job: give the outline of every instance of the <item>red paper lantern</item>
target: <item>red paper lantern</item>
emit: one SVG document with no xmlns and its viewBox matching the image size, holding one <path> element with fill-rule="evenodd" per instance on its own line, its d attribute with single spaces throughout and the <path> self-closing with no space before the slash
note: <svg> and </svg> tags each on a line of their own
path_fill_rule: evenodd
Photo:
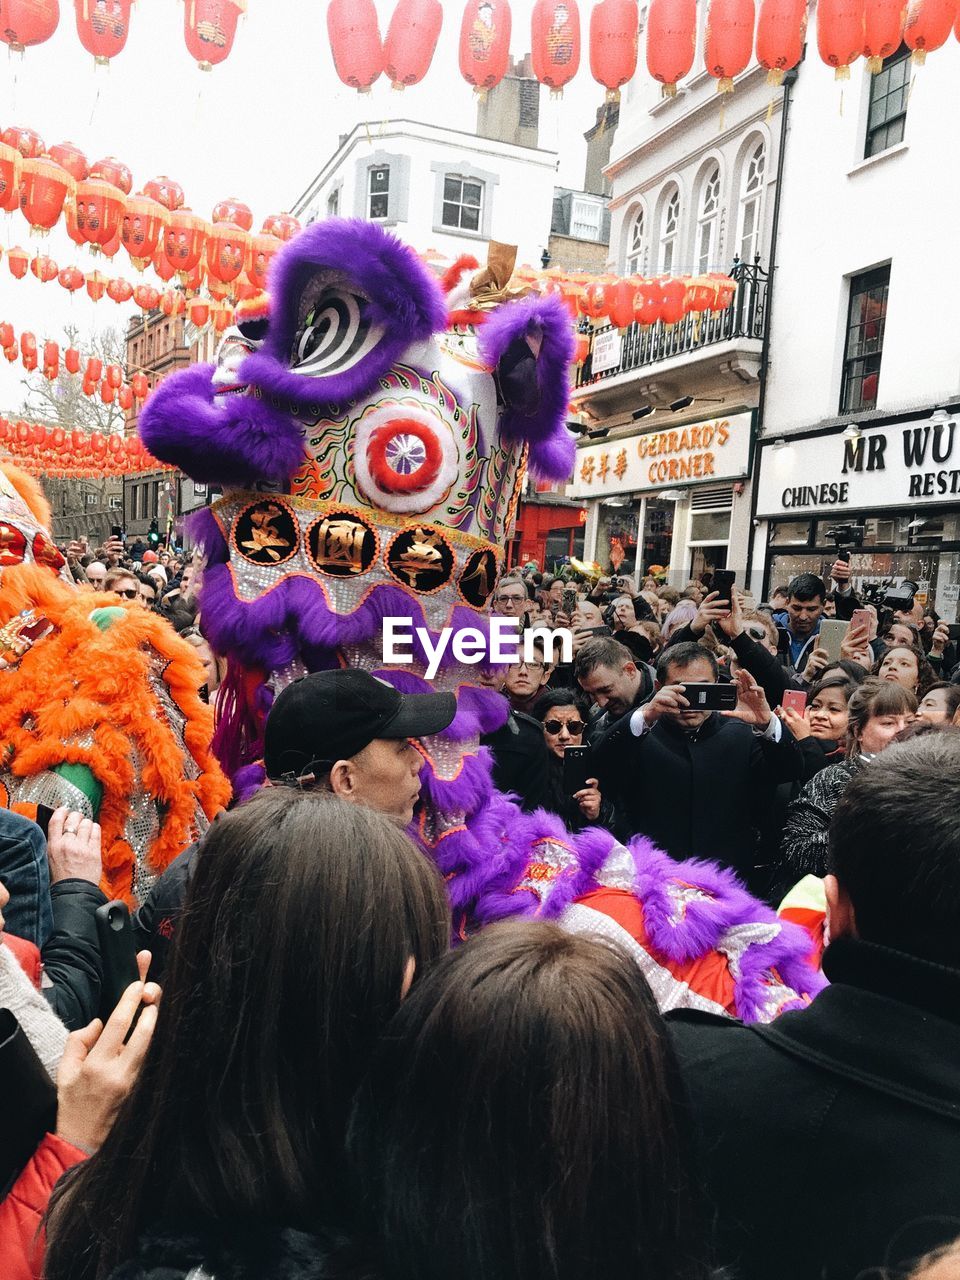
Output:
<svg viewBox="0 0 960 1280">
<path fill-rule="evenodd" d="M 47 340 L 44 344 L 43 363 L 45 368 L 58 368 L 60 355 L 59 346 L 56 342 Z"/>
<path fill-rule="evenodd" d="M 175 291 L 167 291 L 161 297 L 161 309 L 166 316 L 171 317 L 183 314 L 186 307 L 186 303 L 183 295 Z"/>
<path fill-rule="evenodd" d="M 51 145 L 47 154 L 77 182 L 81 181 L 88 176 L 88 165 L 86 157 L 80 149 L 70 142 Z"/>
<path fill-rule="evenodd" d="M 58 277 L 60 286 L 72 293 L 84 287 L 86 282 L 84 274 L 75 266 L 71 265 L 62 269 Z"/>
<path fill-rule="evenodd" d="M 835 79 L 849 79 L 849 67 L 860 55 L 864 47 L 865 33 L 865 0 L 820 0 L 817 13 L 817 43 L 821 58 L 826 64 L 835 68 Z"/>
<path fill-rule="evenodd" d="M 384 65 L 386 73 L 395 89 L 419 83 L 428 71 L 434 55 L 442 24 L 442 7 L 439 0 L 398 0 L 391 19 L 384 44 Z"/>
<path fill-rule="evenodd" d="M 600 0 L 591 13 L 590 26 L 590 64 L 593 78 L 606 87 L 608 100 L 619 101 L 620 87 L 631 79 L 636 71 L 638 56 L 639 6 L 636 0 Z"/>
<path fill-rule="evenodd" d="M 581 314 L 594 319 L 598 319 L 606 315 L 606 299 L 605 292 L 608 282 L 605 278 L 596 278 L 589 281 L 581 292 L 578 304 L 578 308 Z"/>
<path fill-rule="evenodd" d="M 212 223 L 231 223 L 248 232 L 252 231 L 253 215 L 248 205 L 234 197 L 228 197 L 213 208 Z"/>
<path fill-rule="evenodd" d="M 94 271 L 86 276 L 86 286 L 89 297 L 95 302 L 101 301 L 106 291 L 109 280 L 98 271 Z"/>
<path fill-rule="evenodd" d="M 9 322 L 4 322 L 0 324 L 0 348 L 6 349 L 15 343 L 15 335 L 13 327 Z"/>
<path fill-rule="evenodd" d="M 209 71 L 228 57 L 232 48 L 240 15 L 246 10 L 246 0 L 185 0 L 184 36 L 188 51 L 203 71 Z"/>
<path fill-rule="evenodd" d="M 197 328 L 202 328 L 206 326 L 210 319 L 211 309 L 211 305 L 209 301 L 202 299 L 195 299 L 188 304 L 187 313 L 191 323 Z"/>
<path fill-rule="evenodd" d="M 78 35 L 82 45 L 94 58 L 97 65 L 109 65 L 110 60 L 122 52 L 125 47 L 129 33 L 131 0 L 74 0 Z"/>
<path fill-rule="evenodd" d="M 25 331 L 21 334 L 19 344 L 21 357 L 26 358 L 36 357 L 38 348 L 35 335 L 29 331 Z"/>
<path fill-rule="evenodd" d="M 132 298 L 133 292 L 133 286 L 123 278 L 117 277 L 109 281 L 106 292 L 108 297 L 116 303 L 121 304 L 128 302 Z"/>
<path fill-rule="evenodd" d="M 580 17 L 576 0 L 536 0 L 531 19 L 532 63 L 536 79 L 549 87 L 554 95 L 558 95 L 578 71 L 580 59 Z"/>
<path fill-rule="evenodd" d="M 100 432 L 93 432 L 90 437 L 90 449 L 91 453 L 97 456 L 101 456 L 105 454 L 107 450 L 107 439 Z"/>
<path fill-rule="evenodd" d="M 23 279 L 27 273 L 31 256 L 20 246 L 15 246 L 7 251 L 7 263 L 10 273 L 17 279 Z"/>
<path fill-rule="evenodd" d="M 16 345 L 12 345 L 3 348 L 4 354 L 8 362 L 14 362 L 18 357 L 19 353 Z"/>
<path fill-rule="evenodd" d="M 75 195 L 65 202 L 63 214 L 65 228 L 70 239 L 80 247 L 85 247 L 87 243 L 77 224 L 77 213 Z"/>
<path fill-rule="evenodd" d="M 620 329 L 627 328 L 634 320 L 634 302 L 637 290 L 637 283 L 628 279 L 618 280 L 606 289 L 606 313 L 612 325 Z"/>
<path fill-rule="evenodd" d="M 902 41 L 905 16 L 903 0 L 872 0 L 865 10 L 865 19 L 863 53 L 867 61 L 867 69 L 872 74 L 878 74 L 882 69 L 884 59 L 896 52 Z"/>
<path fill-rule="evenodd" d="M 234 224 L 221 222 L 213 225 L 209 230 L 207 238 L 206 251 L 207 274 L 211 280 L 223 285 L 229 285 L 239 277 L 246 263 L 250 240 L 248 233 Z"/>
<path fill-rule="evenodd" d="M 19 207 L 20 187 L 23 159 L 20 153 L 15 147 L 4 141 L 0 143 L 0 210 L 10 212 Z"/>
<path fill-rule="evenodd" d="M 120 388 L 119 397 L 119 402 L 121 409 L 125 412 L 129 411 L 133 408 L 134 397 L 131 385 L 125 384 Z M 118 442 L 122 444 L 119 437 Z"/>
<path fill-rule="evenodd" d="M 89 177 L 109 183 L 123 192 L 124 195 L 129 195 L 132 189 L 133 182 L 131 170 L 126 164 L 114 157 L 107 157 L 92 164 Z M 79 0 L 81 4 L 85 0 Z"/>
<path fill-rule="evenodd" d="M 114 389 L 119 389 L 123 382 L 123 373 L 120 365 L 115 363 L 111 363 L 106 366 L 105 382 Z"/>
<path fill-rule="evenodd" d="M 127 198 L 120 226 L 120 242 L 128 253 L 135 268 L 142 272 L 149 264 L 157 250 L 166 225 L 167 211 L 153 198 L 140 194 Z"/>
<path fill-rule="evenodd" d="M 85 242 L 95 246 L 106 246 L 118 235 L 125 204 L 125 196 L 116 186 L 101 179 L 90 178 L 76 185 L 76 223 L 78 231 Z"/>
<path fill-rule="evenodd" d="M 142 194 L 154 199 L 166 209 L 171 212 L 184 206 L 185 199 L 183 189 L 179 184 L 165 175 L 162 175 L 148 181 L 144 186 Z"/>
<path fill-rule="evenodd" d="M 67 348 L 64 354 L 64 361 L 66 369 L 70 374 L 75 375 L 79 372 L 80 366 L 80 354 L 79 350 L 72 346 Z"/>
<path fill-rule="evenodd" d="M 702 275 L 693 278 L 688 282 L 686 298 L 686 306 L 688 311 L 700 313 L 710 309 L 717 295 L 717 287 L 713 278 L 708 275 Z"/>
<path fill-rule="evenodd" d="M 42 445 L 46 439 L 46 428 L 38 423 L 31 423 L 29 427 L 30 440 L 32 445 Z"/>
<path fill-rule="evenodd" d="M 806 30 L 807 16 L 807 0 L 761 0 L 757 24 L 756 41 L 756 54 L 758 63 L 768 71 L 768 81 L 778 84 L 782 82 L 784 73 L 797 65 L 802 55 Z"/>
<path fill-rule="evenodd" d="M 647 328 L 656 323 L 661 317 L 663 297 L 660 280 L 643 280 L 638 285 L 634 300 L 634 320 L 643 327 Z"/>
<path fill-rule="evenodd" d="M 0 40 L 9 45 L 11 50 L 22 53 L 28 47 L 43 43 L 51 37 L 57 28 L 60 16 L 58 0 L 5 0 L 0 11 Z"/>
<path fill-rule="evenodd" d="M 180 209 L 170 213 L 163 237 L 163 252 L 168 262 L 183 281 L 198 265 L 204 250 L 208 226 L 204 219 L 188 209 Z"/>
<path fill-rule="evenodd" d="M 706 23 L 705 64 L 708 73 L 718 80 L 717 90 L 721 93 L 733 92 L 733 78 L 745 69 L 752 55 L 755 12 L 753 0 L 709 0 Z"/>
<path fill-rule="evenodd" d="M 49 231 L 59 220 L 63 210 L 64 203 L 74 184 L 72 178 L 54 161 L 44 158 L 32 158 L 23 160 L 20 184 L 20 208 L 35 233 Z"/>
<path fill-rule="evenodd" d="M 946 42 L 957 16 L 957 0 L 911 0 L 907 7 L 903 37 L 906 44 L 912 51 L 912 61 L 918 65 L 922 65 L 928 52 L 935 51 Z"/>
<path fill-rule="evenodd" d="M 156 309 L 160 303 L 160 293 L 153 285 L 139 284 L 133 289 L 133 299 L 138 307 L 145 311 Z"/>
<path fill-rule="evenodd" d="M 679 322 L 686 313 L 687 281 L 679 277 L 666 277 L 661 281 L 660 288 L 661 297 L 660 312 L 660 318 L 664 325 L 671 326 Z"/>
<path fill-rule="evenodd" d="M 100 384 L 100 399 L 105 405 L 109 405 L 114 402 L 116 395 L 116 389 L 110 384 L 105 381 Z"/>
<path fill-rule="evenodd" d="M 171 280 L 175 273 L 174 267 L 170 264 L 165 255 L 162 243 L 153 257 L 152 265 L 154 270 L 163 282 L 167 282 Z"/>
<path fill-rule="evenodd" d="M 284 212 L 284 213 L 270 215 L 265 219 L 261 228 L 261 234 L 275 237 L 282 242 L 288 242 L 302 230 L 300 221 L 292 215 Z"/>
<path fill-rule="evenodd" d="M 131 386 L 134 396 L 139 400 L 145 400 L 149 392 L 149 382 L 146 374 L 139 370 L 133 377 L 131 381 Z M 128 449 L 129 449 L 132 442 L 128 442 Z"/>
<path fill-rule="evenodd" d="M 499 84 L 508 70 L 512 19 L 509 3 L 505 0 L 470 0 L 465 6 L 461 25 L 459 49 L 459 66 L 464 79 L 482 95 Z"/>
<path fill-rule="evenodd" d="M 16 149 L 24 159 L 38 158 L 45 153 L 46 147 L 43 138 L 32 129 L 15 126 L 9 126 L 0 135 L 0 140 Z"/>
<path fill-rule="evenodd" d="M 264 290 L 266 286 L 269 267 L 274 256 L 281 246 L 281 241 L 276 237 L 267 233 L 251 237 L 248 261 L 245 275 L 250 284 L 260 290 Z"/>
<path fill-rule="evenodd" d="M 651 0 L 648 15 L 646 57 L 648 70 L 652 77 L 663 84 L 665 96 L 675 96 L 677 82 L 690 71 L 695 56 L 697 23 L 696 0 Z"/>
<path fill-rule="evenodd" d="M 327 12 L 327 25 L 329 41 L 337 74 L 343 84 L 366 93 L 384 70 L 384 53 L 374 0 L 330 0 Z"/>
<path fill-rule="evenodd" d="M 57 278 L 59 269 L 57 264 L 51 257 L 38 255 L 30 262 L 30 270 L 41 283 L 48 283 Z"/>
</svg>

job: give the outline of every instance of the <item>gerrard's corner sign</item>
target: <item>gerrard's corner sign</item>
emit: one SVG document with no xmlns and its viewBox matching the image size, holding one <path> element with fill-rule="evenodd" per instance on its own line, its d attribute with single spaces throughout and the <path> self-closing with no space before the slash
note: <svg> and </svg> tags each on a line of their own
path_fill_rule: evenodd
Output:
<svg viewBox="0 0 960 1280">
<path fill-rule="evenodd" d="M 960 433 L 953 418 L 926 418 L 875 428 L 865 427 L 858 439 L 847 438 L 841 433 L 787 440 L 782 447 L 765 446 L 760 455 L 756 515 L 761 518 L 826 512 L 960 502 Z"/>
<path fill-rule="evenodd" d="M 567 486 L 567 496 L 580 499 L 626 493 L 654 493 L 658 490 L 746 477 L 749 473 L 752 444 L 753 412 L 747 411 L 725 417 L 657 430 L 649 430 L 627 437 L 577 449 L 573 480 Z"/>
</svg>

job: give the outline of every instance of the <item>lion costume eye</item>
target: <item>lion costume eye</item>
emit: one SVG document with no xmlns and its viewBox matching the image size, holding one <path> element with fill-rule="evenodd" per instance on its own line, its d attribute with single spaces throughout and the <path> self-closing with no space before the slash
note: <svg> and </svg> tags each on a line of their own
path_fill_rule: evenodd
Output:
<svg viewBox="0 0 960 1280">
<path fill-rule="evenodd" d="M 324 292 L 310 311 L 295 338 L 292 371 L 301 375 L 321 377 L 342 373 L 357 364 L 378 344 L 384 333 L 384 326 L 372 323 L 368 316 L 369 302 L 364 296 L 342 289 L 332 289 Z"/>
</svg>

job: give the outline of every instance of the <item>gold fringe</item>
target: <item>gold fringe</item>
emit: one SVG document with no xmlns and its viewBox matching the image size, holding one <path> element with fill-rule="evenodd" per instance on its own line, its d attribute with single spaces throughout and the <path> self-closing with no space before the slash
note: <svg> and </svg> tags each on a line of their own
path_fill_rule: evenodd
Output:
<svg viewBox="0 0 960 1280">
<path fill-rule="evenodd" d="M 849 65 L 836 66 L 835 75 L 835 81 L 845 81 L 851 78 L 850 68 Z"/>
<path fill-rule="evenodd" d="M 772 68 L 768 70 L 767 79 L 767 83 L 771 85 L 778 86 L 782 85 L 785 73 L 783 69 L 777 68 Z"/>
<path fill-rule="evenodd" d="M 883 69 L 883 56 L 872 56 L 866 59 L 867 71 L 872 75 L 876 75 Z"/>
<path fill-rule="evenodd" d="M 917 66 L 921 66 L 925 64 L 927 49 L 918 47 L 914 49 L 911 56 L 911 61 Z"/>
</svg>

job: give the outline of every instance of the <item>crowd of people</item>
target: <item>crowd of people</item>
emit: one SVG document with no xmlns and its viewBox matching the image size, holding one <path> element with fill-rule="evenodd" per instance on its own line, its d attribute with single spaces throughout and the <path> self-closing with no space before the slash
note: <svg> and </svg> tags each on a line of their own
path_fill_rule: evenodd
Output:
<svg viewBox="0 0 960 1280">
<path fill-rule="evenodd" d="M 533 566 L 501 577 L 490 607 L 524 626 L 572 629 L 572 662 L 542 634 L 527 658 L 480 674 L 510 705 L 505 724 L 483 737 L 499 788 L 578 832 L 604 828 L 625 843 L 642 835 L 677 860 L 696 857 L 730 869 L 753 894 L 809 930 L 810 961 L 830 982 L 809 1006 L 751 1026 L 695 1008 L 662 1016 L 636 959 L 607 938 L 576 936 L 536 918 L 492 924 L 453 947 L 444 879 L 406 834 L 419 805 L 421 756 L 410 741 L 447 729 L 458 710 L 453 693 L 402 693 L 359 670 L 319 671 L 284 688 L 269 708 L 264 743 L 265 786 L 221 815 L 160 877 L 132 919 L 140 976 L 111 1004 L 95 916 L 104 905 L 98 824 L 60 807 L 46 829 L 0 807 L 0 1057 L 8 1124 L 0 1170 L 0 1280 L 438 1280 L 454 1269 L 467 1280 L 835 1280 L 960 1277 L 960 880 L 960 669 L 949 627 L 917 599 L 889 608 L 861 603 L 841 557 L 825 579 L 802 573 L 759 605 L 733 585 L 542 573 Z M 169 551 L 110 539 L 101 549 L 71 543 L 67 560 L 81 589 L 156 612 L 201 652 L 213 703 L 224 670 L 205 639 L 195 563 Z M 851 622 L 836 654 L 821 641 L 826 617 Z"/>
</svg>

